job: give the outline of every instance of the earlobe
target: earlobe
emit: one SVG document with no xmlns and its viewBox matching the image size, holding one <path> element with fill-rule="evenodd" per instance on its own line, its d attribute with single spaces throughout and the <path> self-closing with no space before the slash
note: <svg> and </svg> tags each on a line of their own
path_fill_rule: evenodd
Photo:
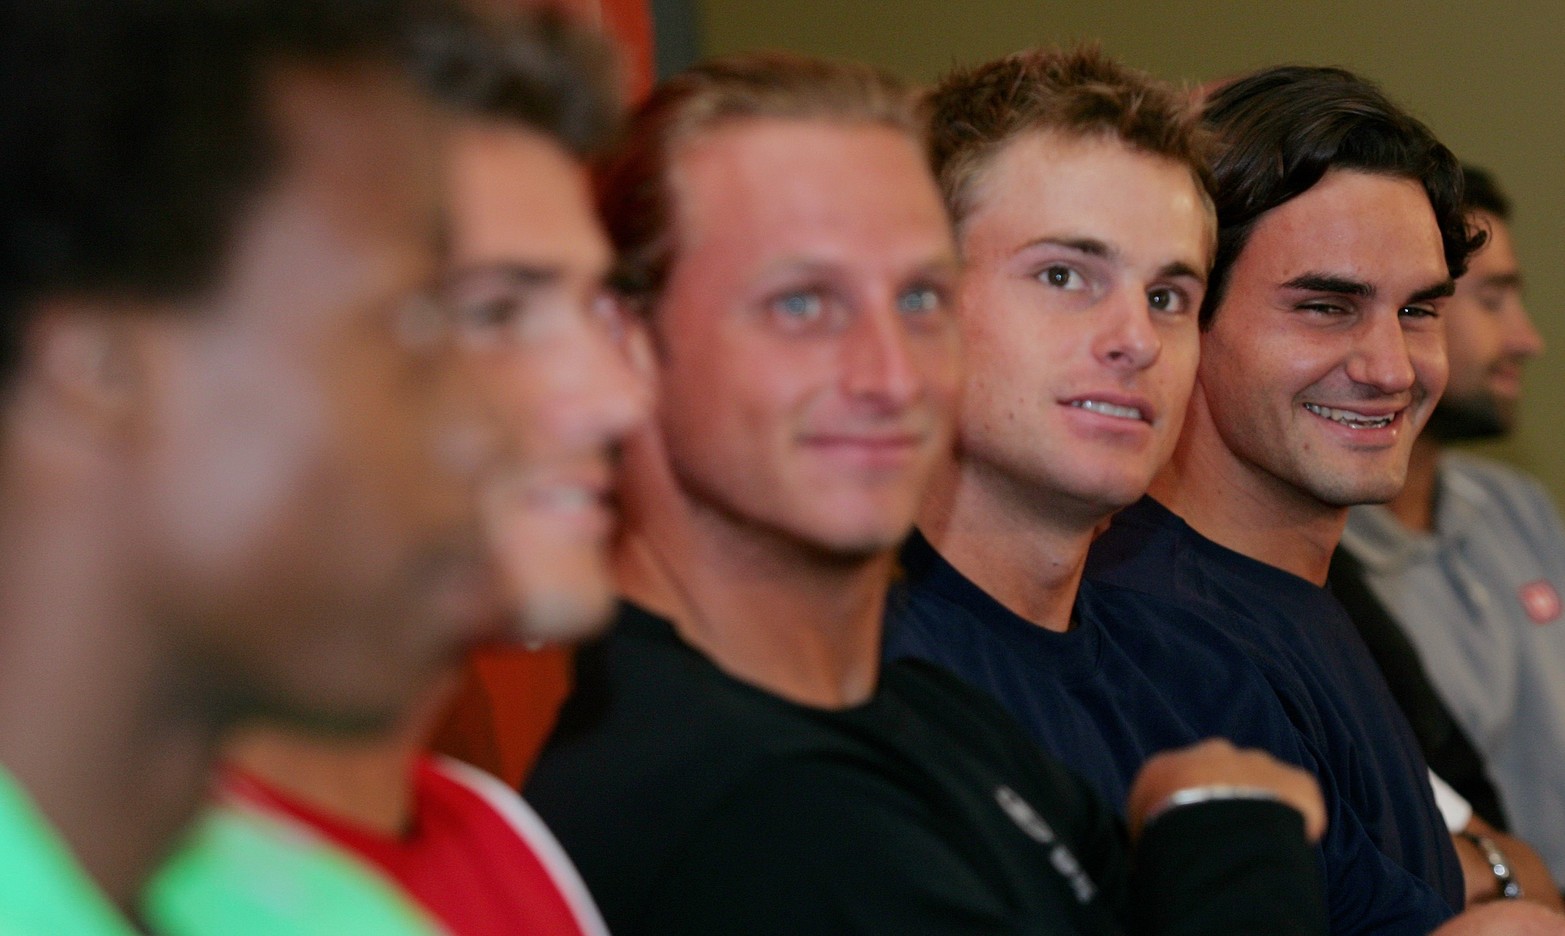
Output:
<svg viewBox="0 0 1565 936">
<path fill-rule="evenodd" d="M 650 327 L 638 309 L 626 307 L 620 311 L 625 323 L 622 341 L 626 357 L 634 374 L 650 388 L 655 378 L 655 364 Z"/>
<path fill-rule="evenodd" d="M 144 351 L 138 324 L 142 317 L 124 310 L 110 310 L 74 303 L 58 303 L 40 311 L 30 330 L 27 341 L 31 372 L 38 389 L 49 397 L 61 415 L 71 415 L 89 425 L 104 428 L 123 424 L 133 414 L 142 376 Z"/>
</svg>

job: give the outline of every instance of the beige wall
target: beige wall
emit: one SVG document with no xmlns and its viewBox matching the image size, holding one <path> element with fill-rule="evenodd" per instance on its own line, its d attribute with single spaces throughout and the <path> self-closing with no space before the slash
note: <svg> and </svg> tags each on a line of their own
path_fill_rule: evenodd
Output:
<svg viewBox="0 0 1565 936">
<path fill-rule="evenodd" d="M 1376 0 L 1358 3 L 1160 0 L 1057 0 L 1053 2 L 998 0 L 701 0 L 708 53 L 769 46 L 872 61 L 918 79 L 932 79 L 952 63 L 979 61 L 1027 44 L 1096 39 L 1117 57 L 1163 76 L 1199 82 L 1279 62 L 1344 65 L 1372 77 L 1431 126 L 1462 157 L 1494 169 L 1517 203 L 1516 238 L 1530 282 L 1528 303 L 1551 348 L 1528 374 L 1528 402 L 1516 438 L 1484 449 L 1536 471 L 1565 504 L 1565 267 L 1557 255 L 1565 240 L 1565 5 L 1555 0 L 1493 0 L 1484 4 L 1454 0 Z"/>
</svg>

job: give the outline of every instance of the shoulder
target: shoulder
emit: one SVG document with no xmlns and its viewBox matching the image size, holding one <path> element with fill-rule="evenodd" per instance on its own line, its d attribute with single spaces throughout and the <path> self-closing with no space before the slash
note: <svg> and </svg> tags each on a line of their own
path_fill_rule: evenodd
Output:
<svg viewBox="0 0 1565 936">
<path fill-rule="evenodd" d="M 376 872 L 324 841 L 303 825 L 260 813 L 245 806 L 224 804 L 210 810 L 186 846 L 158 875 L 149 892 L 150 913 L 161 931 L 175 934 L 222 933 L 242 936 L 284 932 L 327 936 L 350 931 L 433 936 L 437 929 L 427 916 Z"/>
<path fill-rule="evenodd" d="M 1518 507 L 1535 519 L 1553 518 L 1558 527 L 1557 513 L 1552 497 L 1535 477 L 1515 467 L 1499 461 L 1459 452 L 1451 452 L 1442 457 L 1440 467 L 1442 484 L 1469 497 L 1487 497 L 1504 504 Z"/>
</svg>

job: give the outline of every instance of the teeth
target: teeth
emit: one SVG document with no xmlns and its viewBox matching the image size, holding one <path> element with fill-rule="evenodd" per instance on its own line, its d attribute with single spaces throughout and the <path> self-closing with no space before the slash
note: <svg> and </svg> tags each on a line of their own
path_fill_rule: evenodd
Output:
<svg viewBox="0 0 1565 936">
<path fill-rule="evenodd" d="M 574 486 L 570 487 L 556 487 L 545 489 L 539 492 L 538 501 L 556 509 L 578 509 L 583 508 L 595 502 L 597 498 L 594 494 L 585 488 Z"/>
<path fill-rule="evenodd" d="M 1104 402 L 1092 400 L 1071 401 L 1071 406 L 1108 416 L 1125 419 L 1142 420 L 1141 410 L 1131 407 L 1120 406 Z"/>
<path fill-rule="evenodd" d="M 1339 423 L 1353 429 L 1367 429 L 1382 428 L 1389 425 L 1395 414 L 1376 418 L 1369 418 L 1348 410 L 1336 409 L 1311 403 L 1305 403 L 1304 408 L 1316 415 Z"/>
</svg>

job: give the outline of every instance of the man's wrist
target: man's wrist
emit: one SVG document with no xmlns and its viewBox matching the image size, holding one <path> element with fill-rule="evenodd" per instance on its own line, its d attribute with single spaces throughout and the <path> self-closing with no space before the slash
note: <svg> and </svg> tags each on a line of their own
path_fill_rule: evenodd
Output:
<svg viewBox="0 0 1565 936">
<path fill-rule="evenodd" d="M 1523 890 L 1521 884 L 1515 880 L 1512 866 L 1504 852 L 1493 839 L 1485 835 L 1462 830 L 1458 835 L 1475 846 L 1489 867 L 1498 887 L 1498 892 L 1501 899 L 1514 900 L 1523 898 Z"/>
<path fill-rule="evenodd" d="M 1265 787 L 1219 784 L 1211 784 L 1184 788 L 1175 791 L 1149 808 L 1143 816 L 1140 824 L 1142 829 L 1150 828 L 1154 822 L 1173 811 L 1204 803 L 1241 800 L 1282 802 L 1281 796 L 1275 791 Z"/>
</svg>

